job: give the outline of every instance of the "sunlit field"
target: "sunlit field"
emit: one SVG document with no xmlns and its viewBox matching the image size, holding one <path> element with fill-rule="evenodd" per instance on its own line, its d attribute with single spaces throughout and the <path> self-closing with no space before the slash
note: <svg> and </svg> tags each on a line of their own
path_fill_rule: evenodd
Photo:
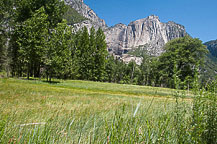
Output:
<svg viewBox="0 0 217 144">
<path fill-rule="evenodd" d="M 53 83 L 49 83 L 37 80 L 5 79 L 0 79 L 0 106 L 1 104 L 0 138 L 3 143 L 178 143 L 180 137 L 177 133 L 177 128 L 181 130 L 185 128 L 184 124 L 188 122 L 189 117 L 192 112 L 191 107 L 192 100 L 190 94 L 185 91 L 177 91 L 171 89 L 128 85 L 84 81 L 74 81 L 70 80 L 66 81 L 61 80 L 57 80 Z M 187 130 L 185 138 L 191 140 Z M 182 122 L 179 126 L 176 124 Z"/>
</svg>

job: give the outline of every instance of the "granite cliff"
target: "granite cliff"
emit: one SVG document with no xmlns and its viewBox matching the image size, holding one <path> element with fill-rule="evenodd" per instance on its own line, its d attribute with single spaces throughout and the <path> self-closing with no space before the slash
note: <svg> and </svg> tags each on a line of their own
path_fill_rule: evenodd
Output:
<svg viewBox="0 0 217 144">
<path fill-rule="evenodd" d="M 90 29 L 93 25 L 96 29 L 100 27 L 103 29 L 105 33 L 108 46 L 108 50 L 113 54 L 121 56 L 131 50 L 139 47 L 143 47 L 150 55 L 159 56 L 163 51 L 163 46 L 169 41 L 175 38 L 182 37 L 187 35 L 184 26 L 171 22 L 164 23 L 160 22 L 159 17 L 153 15 L 146 18 L 134 21 L 127 25 L 122 24 L 118 24 L 112 27 L 107 27 L 105 21 L 99 18 L 95 12 L 85 4 L 84 5 L 83 0 L 65 0 L 66 4 L 70 5 L 73 8 L 80 14 L 88 19 L 80 23 L 75 24 L 76 29 L 80 29 L 81 27 L 85 26 Z"/>
<path fill-rule="evenodd" d="M 106 37 L 106 42 L 107 40 L 109 50 L 114 52 L 116 54 L 121 54 L 126 53 L 130 50 L 136 48 L 140 46 L 145 46 L 145 48 L 149 54 L 153 55 L 158 56 L 163 52 L 163 46 L 169 41 L 175 38 L 182 37 L 186 35 L 187 35 L 184 26 L 177 24 L 173 22 L 164 23 L 160 22 L 159 17 L 153 15 L 146 18 L 138 20 L 131 22 L 128 26 L 123 24 L 118 24 L 113 27 L 110 28 L 105 31 Z"/>
<path fill-rule="evenodd" d="M 100 28 L 105 29 L 107 28 L 107 26 L 104 20 L 100 19 L 97 15 L 90 7 L 85 4 L 84 4 L 83 0 L 65 0 L 65 3 L 73 8 L 80 14 L 86 18 L 88 19 L 79 23 L 75 24 L 75 28 L 78 29 L 79 29 L 85 26 L 89 29 L 93 26 L 94 27 L 97 29 L 100 27 Z"/>
</svg>

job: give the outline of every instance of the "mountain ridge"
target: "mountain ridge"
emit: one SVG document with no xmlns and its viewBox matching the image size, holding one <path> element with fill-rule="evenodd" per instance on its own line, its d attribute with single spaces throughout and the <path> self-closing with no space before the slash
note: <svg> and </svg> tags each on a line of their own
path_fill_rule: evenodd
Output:
<svg viewBox="0 0 217 144">
<path fill-rule="evenodd" d="M 111 27 L 108 27 L 103 19 L 99 18 L 95 12 L 81 0 L 65 0 L 65 3 L 73 8 L 78 11 L 78 13 L 88 19 L 74 25 L 76 30 L 78 30 L 85 26 L 89 29 L 93 27 L 96 29 L 100 28 L 104 31 L 106 38 L 108 49 L 110 53 L 121 56 L 131 50 L 138 47 L 142 46 L 146 46 L 146 49 L 149 54 L 154 56 L 158 56 L 164 51 L 163 46 L 169 41 L 175 38 L 183 37 L 183 36 L 187 35 L 185 28 L 181 25 L 171 21 L 164 23 L 161 22 L 158 16 L 152 15 L 145 18 L 139 19 L 131 22 L 127 25 L 119 23 Z"/>
<path fill-rule="evenodd" d="M 166 43 L 171 40 L 177 38 L 182 37 L 189 34 L 186 31 L 184 26 L 173 21 L 169 21 L 165 23 L 160 21 L 158 16 L 153 15 L 133 21 L 131 21 L 128 25 L 121 23 L 115 25 L 110 27 L 107 26 L 105 21 L 97 16 L 97 14 L 87 5 L 81 0 L 65 0 L 66 4 L 74 9 L 81 15 L 86 18 L 86 19 L 81 22 L 74 24 L 75 29 L 78 30 L 85 26 L 89 29 L 93 26 L 95 29 L 102 28 L 106 36 L 107 45 L 108 47 L 108 51 L 113 54 L 121 56 L 128 53 L 128 51 L 132 50 L 139 47 L 143 47 L 150 55 L 157 56 L 164 52 L 163 48 Z M 213 49 L 208 47 L 209 51 L 213 54 Z M 205 43 L 205 45 L 207 44 L 209 43 Z"/>
<path fill-rule="evenodd" d="M 74 24 L 76 30 L 78 30 L 83 27 L 86 26 L 89 30 L 91 27 L 95 27 L 96 29 L 100 28 L 105 29 L 108 27 L 103 19 L 99 18 L 95 12 L 87 5 L 82 1 L 84 0 L 64 0 L 66 5 L 68 5 L 72 8 L 74 9 L 80 14 L 84 17 L 87 18 L 87 19 L 79 23 Z"/>
<path fill-rule="evenodd" d="M 108 49 L 118 55 L 125 53 L 127 51 L 140 46 L 144 45 L 148 46 L 147 51 L 148 51 L 150 55 L 159 56 L 163 51 L 163 46 L 169 41 L 175 38 L 182 37 L 186 35 L 188 35 L 184 27 L 184 26 L 181 25 L 171 21 L 164 23 L 160 22 L 160 20 L 158 16 L 152 15 L 145 18 L 144 18 L 134 21 L 131 22 L 127 25 L 120 23 L 113 26 L 109 28 L 105 31 L 106 39 L 108 43 Z"/>
</svg>

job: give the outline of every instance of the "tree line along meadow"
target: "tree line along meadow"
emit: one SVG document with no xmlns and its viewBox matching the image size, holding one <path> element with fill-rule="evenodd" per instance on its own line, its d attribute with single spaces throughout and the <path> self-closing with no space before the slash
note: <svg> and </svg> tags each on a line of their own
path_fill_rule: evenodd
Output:
<svg viewBox="0 0 217 144">
<path fill-rule="evenodd" d="M 165 51 L 160 57 L 153 57 L 145 53 L 141 56 L 143 57 L 142 64 L 138 66 L 133 60 L 128 64 L 108 54 L 104 33 L 100 28 L 96 30 L 92 27 L 89 32 L 86 27 L 76 32 L 71 25 L 67 25 L 67 20 L 63 19 L 68 8 L 62 1 L 56 0 L 50 0 L 46 1 L 40 0 L 14 0 L 3 0 L 1 3 L 1 9 L 0 14 L 2 18 L 0 28 L 1 47 L 0 54 L 0 71 L 6 72 L 8 76 L 17 77 L 21 77 L 47 78 L 47 81 L 51 81 L 52 78 L 67 79 L 73 79 L 97 81 L 111 82 L 115 83 L 134 84 L 175 88 L 175 81 L 179 81 L 180 85 L 179 87 L 183 89 L 191 88 L 194 80 L 195 76 L 203 65 L 205 56 L 208 51 L 199 39 L 195 39 L 188 36 L 172 40 L 165 45 Z M 206 81 L 204 79 L 200 81 Z"/>
</svg>

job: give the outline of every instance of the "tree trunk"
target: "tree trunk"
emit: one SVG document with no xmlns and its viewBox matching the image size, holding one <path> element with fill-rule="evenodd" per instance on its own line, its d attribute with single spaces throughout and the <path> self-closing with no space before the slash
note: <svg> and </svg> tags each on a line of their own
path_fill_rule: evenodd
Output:
<svg viewBox="0 0 217 144">
<path fill-rule="evenodd" d="M 48 83 L 48 73 L 46 74 L 47 80 Z"/>
<path fill-rule="evenodd" d="M 29 79 L 29 69 L 28 67 L 27 76 L 28 81 Z"/>
<path fill-rule="evenodd" d="M 50 84 L 51 83 L 52 77 L 52 72 L 50 72 L 49 79 Z"/>
<path fill-rule="evenodd" d="M 131 77 L 131 83 L 132 83 L 134 75 L 134 72 L 135 68 L 133 64 L 133 67 Z"/>
</svg>

